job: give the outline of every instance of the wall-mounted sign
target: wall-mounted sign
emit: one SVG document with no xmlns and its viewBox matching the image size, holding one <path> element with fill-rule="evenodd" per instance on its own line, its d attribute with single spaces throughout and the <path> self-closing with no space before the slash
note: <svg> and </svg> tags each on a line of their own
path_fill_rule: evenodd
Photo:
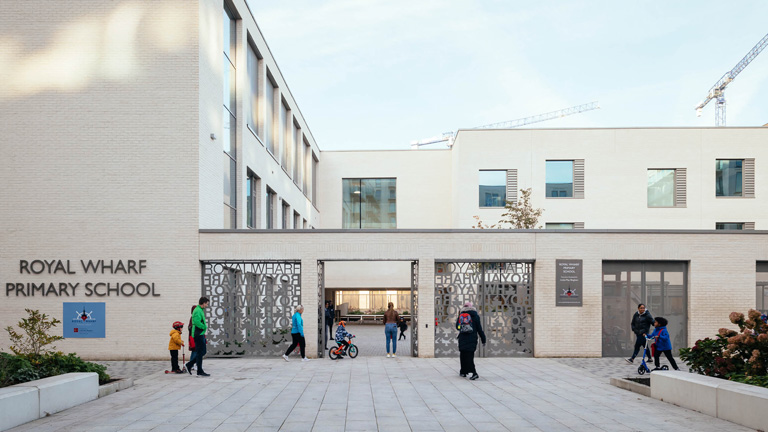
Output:
<svg viewBox="0 0 768 432">
<path fill-rule="evenodd" d="M 74 302 L 72 303 L 63 303 L 63 338 L 105 338 L 105 303 Z"/>
<path fill-rule="evenodd" d="M 42 280 L 37 279 L 32 281 L 22 282 L 4 282 L 6 296 L 25 297 L 45 296 L 68 297 L 75 297 L 79 295 L 101 297 L 129 297 L 135 295 L 141 297 L 159 297 L 154 282 L 140 281 L 107 282 L 98 280 L 88 282 L 82 281 L 78 282 Z M 38 259 L 34 260 L 19 260 L 19 275 L 39 276 L 44 279 L 48 275 L 66 275 L 55 277 L 62 278 L 72 275 L 82 274 L 95 278 L 100 275 L 142 275 L 147 267 L 147 260 L 69 260 L 53 260 Z"/>
<path fill-rule="evenodd" d="M 582 291 L 583 285 L 582 260 L 556 260 L 556 306 L 582 306 Z"/>
</svg>

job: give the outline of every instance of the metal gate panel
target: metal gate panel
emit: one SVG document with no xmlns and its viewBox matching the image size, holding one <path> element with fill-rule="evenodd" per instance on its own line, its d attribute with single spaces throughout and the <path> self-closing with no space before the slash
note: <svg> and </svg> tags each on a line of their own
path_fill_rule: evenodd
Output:
<svg viewBox="0 0 768 432">
<path fill-rule="evenodd" d="M 301 266 L 299 261 L 291 262 L 234 262 L 224 261 L 222 262 L 203 262 L 202 281 L 202 295 L 210 298 L 210 307 L 206 309 L 208 351 L 210 355 L 227 356 L 241 356 L 245 355 L 268 356 L 277 356 L 286 348 L 285 344 L 290 341 L 291 319 L 295 307 L 300 304 L 301 280 Z"/>
<path fill-rule="evenodd" d="M 328 340 L 328 335 L 325 334 L 326 330 L 325 319 L 325 289 L 324 266 L 324 261 L 318 261 L 317 264 L 318 290 L 318 337 L 317 354 L 318 358 L 323 358 L 325 355 L 325 350 Z"/>
<path fill-rule="evenodd" d="M 483 353 L 483 357 L 502 357 L 533 356 L 533 331 L 532 264 L 520 262 L 484 263 L 484 279 L 482 287 L 482 315 L 484 329 L 488 342 Z"/>
<path fill-rule="evenodd" d="M 413 261 L 411 264 L 411 318 L 411 352 L 413 357 L 418 357 L 418 273 L 419 265 L 418 261 Z"/>
<path fill-rule="evenodd" d="M 459 312 L 465 301 L 471 301 L 477 309 L 481 317 L 488 344 L 485 348 L 479 347 L 479 355 L 483 357 L 496 357 L 533 356 L 533 293 L 532 278 L 533 264 L 528 262 L 436 262 L 435 267 L 435 357 L 454 357 L 458 355 L 457 332 L 455 324 Z"/>
</svg>

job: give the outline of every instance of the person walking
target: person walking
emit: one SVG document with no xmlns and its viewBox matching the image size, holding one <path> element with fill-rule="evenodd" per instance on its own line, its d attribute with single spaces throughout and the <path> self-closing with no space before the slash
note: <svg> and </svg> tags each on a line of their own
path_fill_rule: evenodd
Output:
<svg viewBox="0 0 768 432">
<path fill-rule="evenodd" d="M 197 377 L 208 377 L 211 375 L 203 371 L 203 358 L 206 353 L 206 340 L 205 335 L 207 328 L 205 317 L 204 309 L 209 306 L 209 299 L 204 296 L 199 299 L 198 305 L 194 310 L 192 317 L 192 331 L 195 349 L 195 354 L 194 358 L 197 366 Z M 191 376 L 192 361 L 184 365 Z"/>
<path fill-rule="evenodd" d="M 289 356 L 297 346 L 299 346 L 302 359 L 305 362 L 310 360 L 306 357 L 305 348 L 306 343 L 304 335 L 302 313 L 303 315 L 304 308 L 301 304 L 295 307 L 295 313 L 293 314 L 292 321 L 291 331 L 292 343 L 285 353 L 282 356 L 285 361 L 289 361 Z"/>
<path fill-rule="evenodd" d="M 325 326 L 328 330 L 328 340 L 334 340 L 333 325 L 335 318 L 335 312 L 332 304 L 330 301 L 326 301 L 325 304 L 324 318 Z M 327 342 L 326 345 L 327 348 Z"/>
<path fill-rule="evenodd" d="M 484 347 L 486 343 L 486 337 L 483 331 L 480 317 L 477 311 L 473 306 L 472 302 L 467 301 L 462 308 L 457 319 L 456 326 L 459 331 L 458 342 L 460 357 L 460 377 L 466 377 L 469 373 L 473 373 L 469 380 L 475 380 L 479 378 L 474 363 L 474 354 L 476 350 L 479 335 Z"/>
<path fill-rule="evenodd" d="M 401 316 L 399 321 L 398 323 L 398 327 L 400 331 L 400 334 L 398 338 L 398 342 L 402 337 L 402 339 L 406 339 L 405 332 L 406 331 L 408 330 L 408 326 L 406 322 L 404 317 Z"/>
<path fill-rule="evenodd" d="M 388 309 L 384 314 L 385 333 L 386 341 L 387 358 L 396 357 L 397 341 L 397 325 L 399 320 L 399 316 L 392 302 L 388 302 Z M 390 356 L 390 340 L 392 345 L 392 353 Z"/>
<path fill-rule="evenodd" d="M 644 304 L 640 303 L 638 306 L 638 310 L 634 314 L 631 321 L 631 329 L 636 336 L 636 340 L 632 356 L 625 360 L 630 364 L 632 363 L 640 350 L 644 348 L 646 341 L 645 335 L 649 333 L 650 328 L 654 322 L 654 318 Z M 651 353 L 648 351 L 648 361 L 651 361 Z"/>
<path fill-rule="evenodd" d="M 189 364 L 196 364 L 196 355 L 194 341 L 193 328 L 192 321 L 192 317 L 197 306 L 196 304 L 191 307 L 190 315 L 191 314 L 188 325 L 188 347 L 190 354 Z M 191 375 L 191 370 L 187 369 L 187 370 Z"/>
</svg>

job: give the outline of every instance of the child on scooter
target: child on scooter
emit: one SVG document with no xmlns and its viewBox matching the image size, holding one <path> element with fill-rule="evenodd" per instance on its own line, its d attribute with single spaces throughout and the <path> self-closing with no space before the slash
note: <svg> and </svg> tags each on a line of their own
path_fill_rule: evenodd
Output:
<svg viewBox="0 0 768 432">
<path fill-rule="evenodd" d="M 656 338 L 654 357 L 655 368 L 652 370 L 660 370 L 660 356 L 663 352 L 674 370 L 679 370 L 679 369 L 672 355 L 672 348 L 669 334 L 666 327 L 669 321 L 662 317 L 656 317 L 653 324 L 655 328 L 653 332 L 650 336 L 647 336 L 647 339 Z"/>
</svg>

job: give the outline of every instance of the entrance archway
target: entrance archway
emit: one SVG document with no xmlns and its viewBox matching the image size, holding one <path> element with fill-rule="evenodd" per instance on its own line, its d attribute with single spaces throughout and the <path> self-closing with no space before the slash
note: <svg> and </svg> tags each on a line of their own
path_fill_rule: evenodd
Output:
<svg viewBox="0 0 768 432">
<path fill-rule="evenodd" d="M 349 332 L 358 335 L 354 343 L 360 347 L 360 355 L 377 355 L 384 345 L 382 318 L 381 314 L 389 301 L 393 301 L 398 309 L 406 318 L 408 325 L 407 338 L 398 345 L 399 355 L 418 356 L 418 260 L 318 260 L 318 357 L 323 357 L 327 354 L 326 347 L 335 346 L 335 342 L 329 342 L 333 337 L 338 321 L 342 319 L 349 323 Z M 387 267 L 406 266 L 409 274 L 404 279 L 400 273 L 399 281 L 394 284 L 381 283 L 375 279 L 387 279 L 386 271 L 381 274 L 373 274 L 369 269 L 382 266 Z M 325 301 L 333 302 L 335 310 L 334 322 L 330 329 L 325 324 Z M 403 350 L 402 342 L 407 342 L 407 350 Z M 342 270 L 345 264 L 347 271 Z"/>
</svg>

